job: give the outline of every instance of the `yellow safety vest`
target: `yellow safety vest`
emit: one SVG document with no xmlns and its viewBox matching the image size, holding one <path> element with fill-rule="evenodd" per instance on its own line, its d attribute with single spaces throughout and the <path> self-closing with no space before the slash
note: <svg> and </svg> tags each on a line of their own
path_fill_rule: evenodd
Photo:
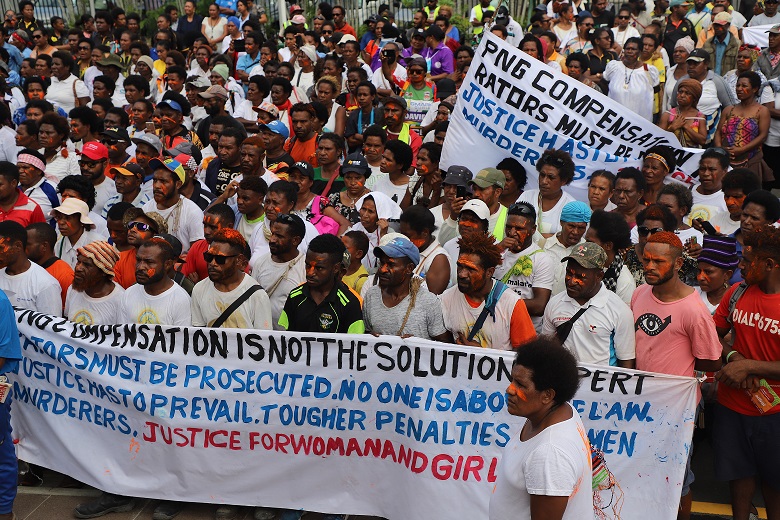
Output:
<svg viewBox="0 0 780 520">
<path fill-rule="evenodd" d="M 498 243 L 503 240 L 505 233 L 505 227 L 508 215 L 508 208 L 502 205 L 501 204 L 499 211 L 499 215 L 492 233 Z"/>
</svg>

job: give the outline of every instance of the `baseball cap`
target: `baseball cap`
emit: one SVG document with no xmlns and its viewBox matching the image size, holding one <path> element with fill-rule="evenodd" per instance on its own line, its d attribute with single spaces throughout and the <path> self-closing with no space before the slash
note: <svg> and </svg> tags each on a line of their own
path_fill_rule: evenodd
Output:
<svg viewBox="0 0 780 520">
<path fill-rule="evenodd" d="M 87 225 L 94 225 L 94 222 L 88 217 L 89 211 L 88 205 L 83 201 L 74 197 L 66 197 L 60 205 L 50 211 L 49 216 L 55 216 L 56 212 L 66 215 L 80 214 L 80 223 Z"/>
<path fill-rule="evenodd" d="M 446 174 L 443 180 L 444 185 L 445 184 L 468 187 L 469 183 L 473 177 L 472 172 L 464 166 L 452 165 L 446 170 Z"/>
<path fill-rule="evenodd" d="M 308 163 L 304 161 L 298 161 L 289 167 L 288 174 L 294 170 L 299 172 L 310 179 L 314 179 L 314 170 L 312 166 Z"/>
<path fill-rule="evenodd" d="M 154 170 L 161 168 L 167 169 L 168 170 L 176 175 L 183 184 L 186 178 L 186 174 L 184 169 L 182 165 L 174 159 L 170 158 L 161 161 L 160 159 L 156 158 L 149 161 L 149 166 Z"/>
<path fill-rule="evenodd" d="M 220 97 L 226 100 L 228 99 L 228 93 L 225 88 L 219 85 L 211 85 L 206 91 L 198 94 L 201 97 L 205 99 L 210 99 L 216 97 Z"/>
<path fill-rule="evenodd" d="M 164 99 L 166 100 L 160 101 L 157 105 L 157 107 L 160 108 L 164 106 L 166 106 L 178 112 L 183 112 L 181 105 L 177 102 L 173 100 L 169 99 Z"/>
<path fill-rule="evenodd" d="M 100 133 L 100 135 L 117 141 L 130 142 L 130 138 L 128 132 L 123 128 L 118 128 L 116 129 L 105 130 Z"/>
<path fill-rule="evenodd" d="M 418 28 L 413 31 L 410 39 L 414 38 L 416 37 L 425 39 L 426 35 L 426 31 L 424 29 Z"/>
<path fill-rule="evenodd" d="M 373 23 L 375 23 L 379 21 L 379 16 L 375 14 L 371 15 L 364 21 L 364 24 Z"/>
<path fill-rule="evenodd" d="M 709 61 L 710 57 L 709 53 L 703 49 L 699 48 L 692 51 L 686 61 L 692 61 L 696 62 Z"/>
<path fill-rule="evenodd" d="M 108 151 L 107 147 L 103 144 L 99 142 L 93 141 L 84 144 L 82 148 L 81 155 L 90 159 L 96 161 L 104 160 L 108 158 Z"/>
<path fill-rule="evenodd" d="M 461 210 L 461 213 L 465 211 L 470 211 L 476 214 L 479 219 L 484 220 L 489 220 L 490 216 L 490 211 L 486 203 L 479 199 L 472 199 L 466 202 Z"/>
<path fill-rule="evenodd" d="M 593 269 L 604 269 L 607 259 L 607 255 L 603 248 L 597 244 L 590 242 L 585 243 L 575 246 L 570 255 L 563 258 L 560 263 L 566 262 L 571 259 L 584 268 Z"/>
<path fill-rule="evenodd" d="M 408 106 L 407 101 L 403 98 L 397 95 L 392 95 L 384 100 L 384 105 L 386 106 L 389 104 L 394 104 L 407 111 Z"/>
<path fill-rule="evenodd" d="M 266 125 L 259 125 L 258 127 L 260 131 L 267 130 L 273 133 L 280 135 L 285 139 L 289 138 L 289 130 L 280 120 L 275 120 Z"/>
<path fill-rule="evenodd" d="M 480 170 L 470 183 L 475 184 L 481 188 L 487 188 L 493 186 L 497 186 L 501 188 L 504 188 L 506 180 L 505 175 L 499 170 L 495 168 L 487 168 Z"/>
<path fill-rule="evenodd" d="M 279 110 L 276 106 L 269 102 L 262 102 L 259 106 L 253 107 L 253 110 L 257 112 L 266 112 L 271 115 L 272 119 L 277 119 L 279 114 Z"/>
<path fill-rule="evenodd" d="M 713 18 L 712 22 L 713 24 L 724 25 L 731 23 L 732 18 L 730 14 L 724 11 L 719 13 Z"/>
<path fill-rule="evenodd" d="M 368 176 L 371 174 L 371 168 L 367 161 L 362 153 L 356 152 L 347 156 L 342 166 L 341 171 L 342 175 L 349 172 L 353 172 Z"/>
<path fill-rule="evenodd" d="M 297 4 L 293 4 L 290 8 L 289 10 L 289 14 L 292 15 L 296 12 L 303 12 L 304 10 L 301 6 Z"/>
<path fill-rule="evenodd" d="M 349 41 L 357 41 L 355 37 L 353 35 L 349 34 L 344 34 L 341 38 L 338 43 L 338 45 L 340 45 L 344 44 Z"/>
<path fill-rule="evenodd" d="M 767 33 L 776 34 L 780 34 L 780 24 L 776 24 L 778 25 L 775 25 L 768 30 Z"/>
<path fill-rule="evenodd" d="M 161 152 L 163 147 L 161 141 L 158 136 L 151 133 L 146 132 L 139 137 L 132 138 L 131 141 L 135 144 L 146 144 L 152 146 L 159 153 Z"/>
<path fill-rule="evenodd" d="M 200 76 L 191 77 L 186 81 L 185 86 L 190 86 L 197 89 L 208 89 L 211 85 L 210 81 L 206 77 Z"/>
<path fill-rule="evenodd" d="M 669 7 L 675 7 L 679 6 L 690 5 L 690 2 L 687 0 L 671 0 L 669 5 L 671 6 Z"/>
<path fill-rule="evenodd" d="M 127 176 L 138 176 L 142 178 L 145 176 L 145 171 L 141 166 L 136 163 L 128 163 L 119 167 L 112 167 L 109 171 L 115 174 L 119 174 Z"/>
<path fill-rule="evenodd" d="M 430 25 L 425 32 L 425 37 L 432 36 L 438 40 L 444 40 L 444 33 L 442 29 L 436 25 Z"/>
<path fill-rule="evenodd" d="M 306 18 L 302 15 L 299 14 L 297 15 L 292 16 L 291 20 L 290 20 L 292 24 L 300 25 L 306 23 Z"/>
<path fill-rule="evenodd" d="M 374 248 L 374 255 L 377 256 L 379 251 L 391 258 L 401 258 L 406 257 L 416 266 L 420 260 L 420 256 L 418 248 L 406 237 L 396 237 L 386 244 Z"/>
</svg>

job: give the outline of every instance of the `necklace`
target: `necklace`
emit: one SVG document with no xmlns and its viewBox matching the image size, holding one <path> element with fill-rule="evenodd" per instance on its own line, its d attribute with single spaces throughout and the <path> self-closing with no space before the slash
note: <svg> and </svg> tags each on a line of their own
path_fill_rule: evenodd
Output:
<svg viewBox="0 0 780 520">
<path fill-rule="evenodd" d="M 629 73 L 627 72 L 628 68 L 624 76 L 624 84 L 626 87 L 630 84 L 631 78 L 633 74 L 636 69 L 631 69 L 631 72 Z"/>
</svg>

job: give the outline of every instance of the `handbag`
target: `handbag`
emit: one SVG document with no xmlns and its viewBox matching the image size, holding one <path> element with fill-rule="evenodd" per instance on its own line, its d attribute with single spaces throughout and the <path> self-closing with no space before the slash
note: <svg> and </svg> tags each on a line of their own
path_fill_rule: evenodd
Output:
<svg viewBox="0 0 780 520">
<path fill-rule="evenodd" d="M 567 321 L 556 328 L 555 332 L 556 336 L 562 345 L 568 337 L 575 323 L 581 316 L 589 307 L 579 309 L 568 321 Z"/>
<path fill-rule="evenodd" d="M 338 235 L 339 225 L 334 219 L 321 213 L 321 202 L 322 196 L 320 195 L 316 195 L 312 203 L 312 212 L 314 216 L 309 220 L 319 232 L 321 234 L 329 234 Z"/>
</svg>

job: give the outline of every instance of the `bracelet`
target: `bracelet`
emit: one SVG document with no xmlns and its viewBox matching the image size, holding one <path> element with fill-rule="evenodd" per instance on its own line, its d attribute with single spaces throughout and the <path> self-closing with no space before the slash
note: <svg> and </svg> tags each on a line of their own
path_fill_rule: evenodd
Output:
<svg viewBox="0 0 780 520">
<path fill-rule="evenodd" d="M 735 350 L 733 350 L 729 352 L 726 357 L 726 363 L 728 363 L 730 359 L 730 357 L 734 354 L 738 352 Z"/>
</svg>

